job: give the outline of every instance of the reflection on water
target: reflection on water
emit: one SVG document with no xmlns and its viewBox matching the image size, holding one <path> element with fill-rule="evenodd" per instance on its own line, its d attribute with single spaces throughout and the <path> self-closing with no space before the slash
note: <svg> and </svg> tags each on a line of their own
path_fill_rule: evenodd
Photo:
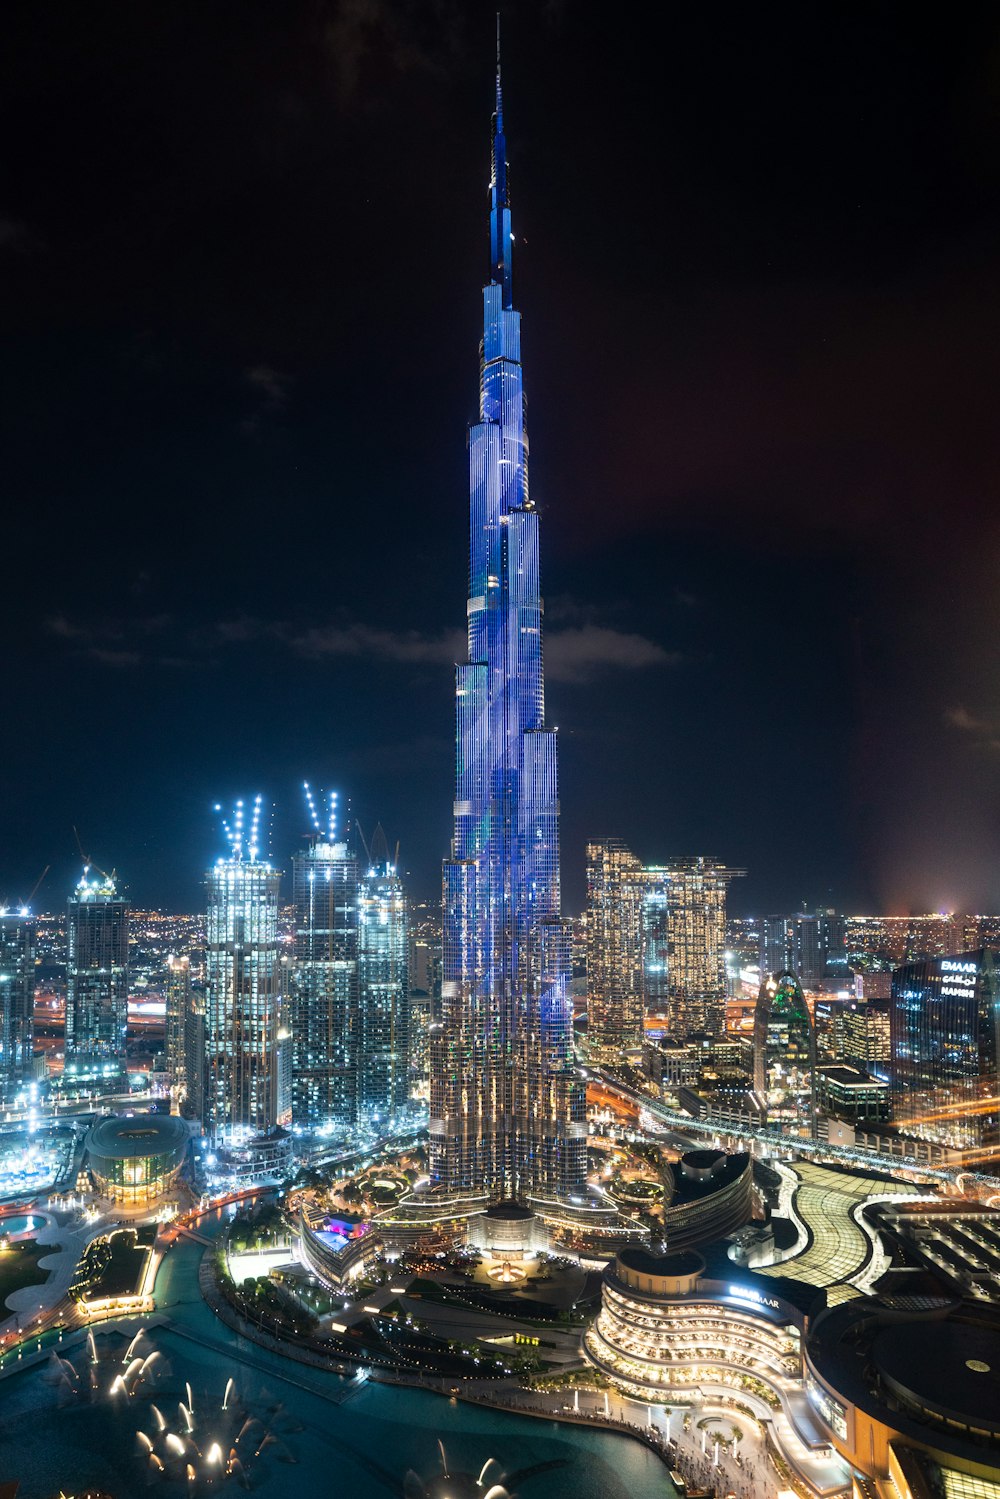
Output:
<svg viewBox="0 0 1000 1499">
<path fill-rule="evenodd" d="M 482 1486 L 468 1492 L 482 1499 L 498 1484 L 521 1499 L 659 1499 L 672 1492 L 663 1464 L 640 1444 L 598 1431 L 565 1426 L 447 1400 L 430 1393 L 352 1379 L 296 1363 L 249 1343 L 213 1317 L 197 1290 L 198 1245 L 178 1246 L 167 1255 L 157 1286 L 157 1300 L 172 1325 L 149 1327 L 135 1339 L 109 1331 L 0 1382 L 0 1479 L 21 1479 L 18 1499 L 43 1499 L 91 1485 L 123 1499 L 148 1499 L 149 1488 L 172 1498 L 247 1487 L 272 1499 L 297 1499 L 334 1493 L 357 1499 L 404 1499 L 408 1472 L 431 1495 L 442 1470 L 441 1440 L 450 1476 L 466 1475 Z"/>
</svg>

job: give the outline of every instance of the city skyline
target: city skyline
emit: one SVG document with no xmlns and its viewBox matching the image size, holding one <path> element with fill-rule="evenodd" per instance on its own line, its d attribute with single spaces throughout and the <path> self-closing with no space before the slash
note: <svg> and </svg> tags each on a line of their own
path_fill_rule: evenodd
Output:
<svg viewBox="0 0 1000 1499">
<path fill-rule="evenodd" d="M 967 909 L 998 904 L 989 472 L 996 436 L 984 423 L 991 277 L 972 257 L 987 152 L 1000 14 L 900 24 L 898 11 L 657 12 L 648 26 L 557 3 L 476 14 L 458 0 L 292 0 L 280 9 L 134 11 L 87 32 L 15 22 L 16 79 L 0 56 L 0 112 L 46 81 L 45 127 L 18 134 L 63 212 L 0 216 L 0 253 L 28 339 L 6 342 L 13 466 L 34 465 L 8 521 L 7 793 L 0 818 L 0 939 L 0 1491 L 123 1499 L 157 1484 L 197 1499 L 229 1482 L 284 1499 L 307 1490 L 496 1499 L 1000 1499 L 1000 917 Z M 480 318 L 467 317 L 467 270 L 479 259 Z M 13 201 L 36 190 L 14 151 Z M 69 817 L 79 860 L 64 866 L 60 830 Z M 222 835 L 209 853 L 203 782 Z"/>
<path fill-rule="evenodd" d="M 678 16 L 665 36 L 606 33 L 591 16 L 512 4 L 506 20 L 519 54 L 511 154 L 522 218 L 521 281 L 537 387 L 551 393 L 534 418 L 536 500 L 554 544 L 547 582 L 549 713 L 562 732 L 566 904 L 582 908 L 586 841 L 613 832 L 647 862 L 709 850 L 749 873 L 734 902 L 748 909 L 997 909 L 993 588 L 978 581 L 994 535 L 987 502 L 997 451 L 983 396 L 993 381 L 993 156 L 976 121 L 990 117 L 992 87 L 982 68 L 996 21 L 974 6 L 946 36 L 922 17 L 900 32 L 889 9 L 828 26 L 819 15 L 737 15 L 720 38 L 706 16 Z M 483 73 L 478 40 L 493 16 L 376 7 L 368 23 L 290 5 L 279 18 L 247 17 L 235 50 L 222 19 L 200 16 L 197 48 L 180 19 L 151 30 L 120 16 L 91 49 L 76 16 L 17 35 L 5 61 L 10 130 L 25 142 L 8 175 L 0 249 L 12 381 L 3 412 L 11 554 L 36 559 L 7 580 L 8 799 L 0 827 L 12 897 L 30 890 L 46 862 L 70 872 L 73 828 L 152 905 L 193 907 L 212 802 L 261 785 L 278 801 L 275 851 L 298 846 L 297 782 L 312 770 L 398 831 L 417 893 L 431 895 L 448 841 L 451 664 L 460 657 L 462 462 L 453 440 L 473 411 L 455 351 L 474 334 L 482 164 L 467 137 Z M 264 685 L 274 704 L 234 746 L 232 728 Z M 586 152 L 576 124 L 589 107 Z"/>
</svg>

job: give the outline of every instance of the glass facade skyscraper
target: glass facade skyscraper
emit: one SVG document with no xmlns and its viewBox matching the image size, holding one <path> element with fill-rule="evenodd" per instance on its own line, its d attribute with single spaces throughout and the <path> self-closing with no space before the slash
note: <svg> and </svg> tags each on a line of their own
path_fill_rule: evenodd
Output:
<svg viewBox="0 0 1000 1499">
<path fill-rule="evenodd" d="M 0 1098 L 11 1095 L 30 1077 L 33 1062 L 35 965 L 36 961 L 36 922 L 27 909 L 11 910 L 0 908 Z"/>
<path fill-rule="evenodd" d="M 371 864 L 360 881 L 358 897 L 358 956 L 360 1035 L 359 1097 L 358 1101 L 359 1123 L 382 1132 L 404 1112 L 409 1094 L 409 942 L 406 894 L 394 862 L 386 858 Z"/>
<path fill-rule="evenodd" d="M 584 1186 L 586 1133 L 583 1086 L 572 1069 L 569 932 L 560 915 L 559 816 L 556 733 L 545 727 L 539 579 L 538 517 L 529 495 L 519 316 L 512 302 L 512 230 L 500 75 L 498 63 L 490 181 L 490 279 L 483 292 L 479 420 L 469 429 L 470 533 L 468 660 L 456 670 L 457 755 L 452 854 L 443 869 L 443 970 L 441 1018 L 431 1038 L 430 1169 L 435 1185 L 454 1192 L 482 1191 L 494 1198 L 580 1193 Z"/>
<path fill-rule="evenodd" d="M 744 872 L 729 868 L 708 857 L 697 856 L 670 860 L 664 867 L 667 877 L 667 912 L 669 959 L 668 988 L 668 1012 L 671 1031 L 679 1037 L 698 1031 L 721 1037 L 725 1027 L 725 941 L 727 888 L 731 880 Z"/>
<path fill-rule="evenodd" d="M 644 883 L 641 863 L 620 838 L 605 838 L 586 845 L 587 913 L 587 1030 L 588 1054 L 595 1060 L 619 1058 L 623 1051 L 640 1046 L 643 1040 L 644 997 Z"/>
<path fill-rule="evenodd" d="M 191 1001 L 191 971 L 190 958 L 186 955 L 170 955 L 167 960 L 165 982 L 165 1054 L 166 1068 L 170 1081 L 171 1097 L 178 1110 L 185 1100 L 187 1088 L 186 1041 L 187 1019 Z"/>
<path fill-rule="evenodd" d="M 221 859 L 207 872 L 205 1066 L 204 1131 L 215 1144 L 238 1142 L 251 1135 L 263 1135 L 291 1120 L 283 1087 L 286 1071 L 280 1049 L 282 990 L 282 974 L 278 938 L 279 873 L 258 858 L 254 833 L 247 844 L 239 832 L 230 838 L 231 856 Z"/>
<path fill-rule="evenodd" d="M 125 1069 L 129 967 L 129 902 L 118 894 L 113 877 L 89 878 L 88 866 L 68 903 L 67 928 L 67 989 L 65 1035 L 66 1071 L 85 1074 L 95 1068 L 107 1073 L 110 1064 L 120 1064 L 114 1071 Z"/>
<path fill-rule="evenodd" d="M 902 1133 L 966 1151 L 1000 1151 L 1000 1073 L 1000 977 L 997 951 L 981 949 L 908 964 L 893 972 L 890 1017 L 893 1120 Z"/>
<path fill-rule="evenodd" d="M 294 963 L 290 1000 L 293 1059 L 292 1093 L 294 1122 L 310 1129 L 328 1125 L 347 1131 L 355 1125 L 358 1103 L 359 986 L 358 969 L 358 860 L 345 844 L 322 836 L 293 858 L 293 898 L 295 929 Z"/>
<path fill-rule="evenodd" d="M 828 911 L 810 915 L 765 917 L 762 930 L 761 949 L 761 970 L 767 975 L 786 971 L 794 973 L 805 988 L 812 989 L 824 983 L 830 986 L 845 986 L 849 977 L 844 918 Z"/>
<path fill-rule="evenodd" d="M 765 1108 L 768 1120 L 785 1122 L 790 1128 L 793 1121 L 808 1124 L 814 1115 L 816 1056 L 814 1028 L 801 985 L 794 973 L 783 971 L 763 977 L 754 1013 L 753 1042 L 753 1069 L 754 1089 Z"/>
</svg>

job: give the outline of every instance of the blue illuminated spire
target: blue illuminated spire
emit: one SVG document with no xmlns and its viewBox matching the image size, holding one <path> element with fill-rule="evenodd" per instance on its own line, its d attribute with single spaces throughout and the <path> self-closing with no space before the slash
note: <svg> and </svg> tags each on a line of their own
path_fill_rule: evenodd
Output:
<svg viewBox="0 0 1000 1499">
<path fill-rule="evenodd" d="M 456 1193 L 484 1192 L 493 1198 L 574 1196 L 584 1190 L 586 1134 L 583 1093 L 573 1070 L 568 926 L 560 918 L 559 825 L 557 734 L 545 725 L 538 515 L 529 501 L 519 312 L 512 306 L 510 213 L 498 46 L 490 212 L 491 274 L 483 293 L 479 419 L 469 428 L 470 544 L 467 606 L 468 656 L 456 671 L 456 786 L 452 854 L 443 869 L 443 969 L 441 1018 L 431 1038 L 430 1174 L 435 1185 Z"/>
<path fill-rule="evenodd" d="M 492 124 L 492 165 L 490 226 L 491 240 L 491 280 L 503 286 L 503 307 L 512 307 L 512 240 L 508 177 L 503 117 L 500 52 L 500 18 L 497 14 L 496 104 Z"/>
</svg>

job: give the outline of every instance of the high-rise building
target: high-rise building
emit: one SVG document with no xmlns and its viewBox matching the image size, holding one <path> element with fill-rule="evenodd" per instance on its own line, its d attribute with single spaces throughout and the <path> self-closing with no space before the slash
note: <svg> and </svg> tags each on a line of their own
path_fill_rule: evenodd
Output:
<svg viewBox="0 0 1000 1499">
<path fill-rule="evenodd" d="M 65 1037 L 66 1072 L 78 1075 L 118 1073 L 125 1069 L 129 972 L 129 902 L 118 894 L 113 874 L 91 878 L 88 866 L 68 903 L 67 932 L 67 987 Z"/>
<path fill-rule="evenodd" d="M 700 856 L 669 860 L 658 873 L 666 877 L 668 938 L 668 1014 L 671 1033 L 681 1036 L 697 1032 L 720 1036 L 725 1028 L 726 975 L 725 966 L 726 899 L 729 882 L 744 871 L 726 867 L 715 860 Z"/>
<path fill-rule="evenodd" d="M 360 881 L 358 901 L 358 955 L 360 1042 L 358 1113 L 361 1126 L 383 1131 L 402 1116 L 409 1098 L 409 946 L 407 897 L 394 860 L 390 858 L 380 827 L 372 841 L 371 861 Z"/>
<path fill-rule="evenodd" d="M 586 845 L 587 914 L 587 1034 L 589 1054 L 595 1059 L 611 1059 L 642 1044 L 644 1015 L 643 912 L 644 889 L 641 863 L 620 838 L 605 838 Z"/>
<path fill-rule="evenodd" d="M 191 969 L 189 956 L 184 955 L 171 955 L 167 958 L 165 988 L 165 1053 L 166 1069 L 170 1080 L 171 1098 L 179 1112 L 187 1091 L 186 1031 L 191 998 Z"/>
<path fill-rule="evenodd" d="M 822 985 L 847 986 L 848 975 L 845 919 L 831 912 L 819 912 L 809 915 L 765 917 L 762 928 L 760 961 L 762 973 L 771 974 L 787 971 L 795 974 L 805 989 L 814 989 Z"/>
<path fill-rule="evenodd" d="M 512 230 L 499 61 L 493 122 L 490 225 L 491 274 L 483 293 L 479 420 L 469 429 L 470 537 L 468 660 L 456 673 L 457 767 L 452 856 L 444 865 L 442 1014 L 431 1040 L 430 1167 L 433 1182 L 452 1193 L 476 1191 L 497 1199 L 581 1192 L 585 1178 L 586 1123 L 583 1086 L 572 1065 L 569 933 L 560 913 L 559 816 L 556 732 L 545 727 L 537 514 L 529 495 L 519 316 L 512 303 Z"/>
<path fill-rule="evenodd" d="M 765 977 L 762 981 L 754 1016 L 753 1045 L 753 1070 L 754 1090 L 763 1104 L 769 1121 L 783 1121 L 789 1128 L 795 1121 L 809 1126 L 814 1115 L 816 1054 L 813 1025 L 800 983 L 792 972 L 783 971 Z"/>
<path fill-rule="evenodd" d="M 242 803 L 238 803 L 232 829 L 227 828 L 230 853 L 207 871 L 205 1084 L 204 1129 L 213 1143 L 236 1143 L 254 1135 L 264 1135 L 291 1120 L 288 1102 L 282 1095 L 282 1060 L 279 1049 L 282 979 L 278 934 L 279 873 L 259 856 L 258 833 L 261 799 L 257 797 L 249 829 L 245 833 Z"/>
<path fill-rule="evenodd" d="M 31 1077 L 33 1063 L 34 1025 L 33 1017 L 36 955 L 36 920 L 24 906 L 14 909 L 0 908 L 0 1099 L 9 1098 Z"/>
<path fill-rule="evenodd" d="M 846 1062 L 857 1065 L 879 1077 L 886 1077 L 891 1057 L 891 1023 L 890 1002 L 874 1000 L 869 1002 L 853 1001 L 845 1005 L 836 1024 L 838 1058 Z"/>
<path fill-rule="evenodd" d="M 201 1120 L 204 1116 L 205 1084 L 206 1079 L 205 1048 L 207 1008 L 204 990 L 191 988 L 185 1020 L 184 1059 L 184 1099 L 181 1110 L 185 1117 Z"/>
<path fill-rule="evenodd" d="M 429 1086 L 431 1025 L 440 1022 L 442 963 L 440 907 L 422 903 L 410 907 L 410 932 L 409 972 L 410 990 L 409 1037 L 411 1091 L 415 1099 L 427 1102 Z"/>
<path fill-rule="evenodd" d="M 293 859 L 294 955 L 290 994 L 290 1023 L 293 1050 L 292 1095 L 294 1121 L 306 1128 L 352 1129 L 357 1119 L 360 1022 L 358 960 L 358 861 L 347 845 L 328 829 Z"/>
<path fill-rule="evenodd" d="M 902 1133 L 987 1157 L 1000 1150 L 1000 1035 L 1000 954 L 985 948 L 950 956 L 927 959 L 900 967 L 893 973 L 891 1007 L 891 1079 L 894 1123 Z"/>
<path fill-rule="evenodd" d="M 719 1035 L 724 1031 L 726 987 L 725 960 L 726 896 L 729 880 L 741 873 L 703 857 L 678 859 L 644 867 L 620 839 L 608 838 L 587 845 L 587 974 L 589 1047 L 596 1058 L 609 1058 L 642 1043 L 645 1015 L 663 1016 L 666 1032 L 679 1038 L 697 1032 Z"/>
<path fill-rule="evenodd" d="M 169 1076 L 172 1103 L 177 1112 L 188 1118 L 201 1119 L 204 1111 L 206 1005 L 204 991 L 193 986 L 190 958 L 186 955 L 170 955 L 167 964 L 166 989 L 166 1063 Z"/>
</svg>

